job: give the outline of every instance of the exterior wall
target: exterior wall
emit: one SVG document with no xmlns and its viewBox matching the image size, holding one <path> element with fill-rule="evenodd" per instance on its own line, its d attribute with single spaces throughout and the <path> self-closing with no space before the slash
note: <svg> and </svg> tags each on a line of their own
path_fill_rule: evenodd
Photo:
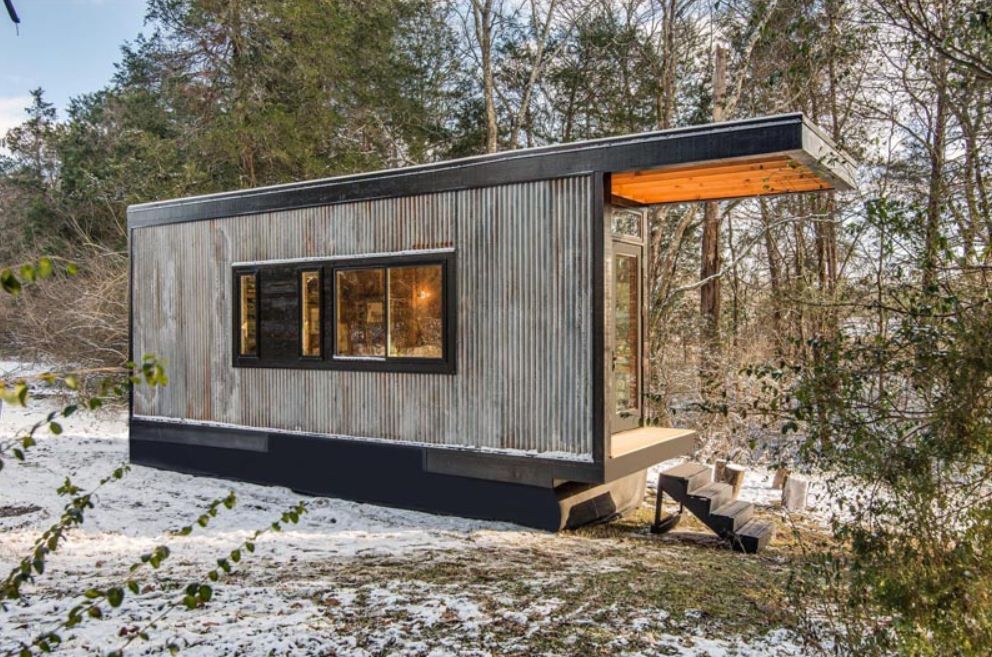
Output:
<svg viewBox="0 0 992 657">
<path fill-rule="evenodd" d="M 165 359 L 170 384 L 157 390 L 136 386 L 133 411 L 136 416 L 225 423 L 234 425 L 449 446 L 550 453 L 580 460 L 592 458 L 592 178 L 578 176 L 567 178 L 140 228 L 132 230 L 133 284 L 133 351 L 137 358 L 149 352 Z M 381 253 L 450 247 L 456 252 L 457 371 L 455 375 L 232 368 L 231 265 L 236 262 Z"/>
</svg>

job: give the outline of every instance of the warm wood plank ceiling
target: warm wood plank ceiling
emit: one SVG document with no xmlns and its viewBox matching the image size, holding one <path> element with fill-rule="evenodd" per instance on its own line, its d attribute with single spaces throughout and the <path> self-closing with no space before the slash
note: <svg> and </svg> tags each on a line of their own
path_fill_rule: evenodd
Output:
<svg viewBox="0 0 992 657">
<path fill-rule="evenodd" d="M 830 190 L 834 187 L 806 166 L 785 154 L 766 157 L 676 167 L 613 173 L 611 179 L 611 190 L 614 197 L 640 204 L 657 204 L 748 197 L 796 192 Z"/>
</svg>

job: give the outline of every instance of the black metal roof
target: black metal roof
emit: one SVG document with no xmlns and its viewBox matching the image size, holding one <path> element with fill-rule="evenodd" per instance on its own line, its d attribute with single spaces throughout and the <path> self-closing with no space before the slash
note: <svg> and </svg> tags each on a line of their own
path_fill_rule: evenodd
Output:
<svg viewBox="0 0 992 657">
<path fill-rule="evenodd" d="M 795 113 L 629 135 L 497 153 L 409 167 L 133 205 L 128 208 L 128 227 L 134 228 L 325 205 L 358 200 L 404 196 L 562 177 L 593 172 L 614 172 L 785 153 L 811 167 L 839 191 L 853 187 L 854 163 L 834 146 L 826 136 L 802 114 Z"/>
</svg>

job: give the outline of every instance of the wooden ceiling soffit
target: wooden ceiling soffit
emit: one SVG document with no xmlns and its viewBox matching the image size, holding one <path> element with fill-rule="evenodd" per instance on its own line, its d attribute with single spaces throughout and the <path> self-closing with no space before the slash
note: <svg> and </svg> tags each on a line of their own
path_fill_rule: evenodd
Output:
<svg viewBox="0 0 992 657">
<path fill-rule="evenodd" d="M 768 156 L 703 163 L 654 169 L 613 173 L 611 177 L 611 194 L 623 201 L 646 205 L 739 198 L 801 192 L 836 190 L 835 182 L 789 154 L 777 154 Z"/>
</svg>

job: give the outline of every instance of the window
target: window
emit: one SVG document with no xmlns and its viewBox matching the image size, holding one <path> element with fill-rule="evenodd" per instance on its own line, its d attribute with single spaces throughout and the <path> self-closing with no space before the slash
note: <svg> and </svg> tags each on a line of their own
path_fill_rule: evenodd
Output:
<svg viewBox="0 0 992 657">
<path fill-rule="evenodd" d="M 349 357 L 385 357 L 385 284 L 384 269 L 369 269 L 341 270 L 336 272 L 336 312 L 335 316 L 337 339 L 336 355 Z"/>
<path fill-rule="evenodd" d="M 257 274 L 251 273 L 239 275 L 239 297 L 240 301 L 239 324 L 240 339 L 239 344 L 239 356 L 256 356 L 258 352 L 257 335 Z"/>
<path fill-rule="evenodd" d="M 321 279 L 319 271 L 304 271 L 300 273 L 301 330 L 301 355 L 305 357 L 319 357 L 321 353 Z"/>
<path fill-rule="evenodd" d="M 239 345 L 234 358 L 234 366 L 454 373 L 455 315 L 453 311 L 454 287 L 454 252 L 441 251 L 421 254 L 378 255 L 365 258 L 246 263 L 235 268 L 234 275 L 238 305 L 235 310 Z"/>
<path fill-rule="evenodd" d="M 442 264 L 336 270 L 335 315 L 337 341 L 335 355 L 342 357 L 369 358 L 416 358 L 439 359 L 443 357 Z"/>
<path fill-rule="evenodd" d="M 639 242 L 643 240 L 643 235 L 644 215 L 640 210 L 636 210 L 620 208 L 613 208 L 612 213 L 611 230 L 614 236 L 628 239 Z"/>
<path fill-rule="evenodd" d="M 426 265 L 422 266 L 394 267 L 389 269 L 388 289 L 389 305 L 389 357 L 440 358 L 443 354 L 442 279 L 442 269 L 440 265 Z"/>
</svg>

